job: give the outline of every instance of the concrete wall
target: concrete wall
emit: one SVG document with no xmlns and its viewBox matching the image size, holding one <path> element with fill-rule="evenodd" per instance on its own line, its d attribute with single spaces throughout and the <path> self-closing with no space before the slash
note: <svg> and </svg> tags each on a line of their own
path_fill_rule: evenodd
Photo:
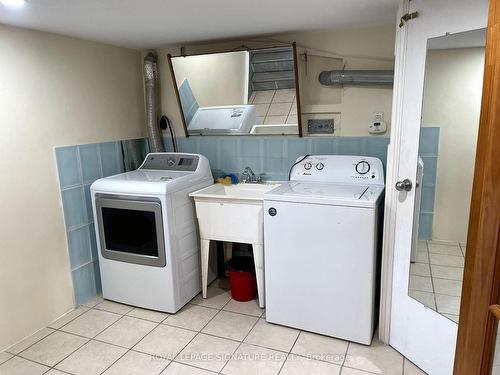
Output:
<svg viewBox="0 0 500 375">
<path fill-rule="evenodd" d="M 41 328 L 73 307 L 73 292 L 64 222 L 53 146 L 93 142 L 145 136 L 141 62 L 141 54 L 137 51 L 104 45 L 51 34 L 4 26 L 0 26 L 0 130 L 2 135 L 0 139 L 0 169 L 3 176 L 0 192 L 3 198 L 0 221 L 1 234 L 0 259 L 0 350 Z"/>
</svg>

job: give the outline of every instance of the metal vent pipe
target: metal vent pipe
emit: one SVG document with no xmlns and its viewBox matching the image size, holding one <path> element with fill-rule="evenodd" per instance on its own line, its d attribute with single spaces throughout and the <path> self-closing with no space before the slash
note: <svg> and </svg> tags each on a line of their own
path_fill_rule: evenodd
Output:
<svg viewBox="0 0 500 375">
<path fill-rule="evenodd" d="M 157 97 L 157 82 L 158 78 L 157 71 L 157 62 L 158 60 L 156 55 L 150 52 L 144 59 L 144 67 L 145 93 L 146 118 L 150 147 L 150 152 L 162 152 L 166 151 L 162 142 L 160 130 L 158 126 Z"/>
<path fill-rule="evenodd" d="M 353 85 L 351 86 L 360 85 L 358 86 L 367 85 L 393 85 L 394 73 L 392 70 L 334 70 L 332 71 L 324 71 L 319 74 L 319 82 L 324 85 Z"/>
</svg>

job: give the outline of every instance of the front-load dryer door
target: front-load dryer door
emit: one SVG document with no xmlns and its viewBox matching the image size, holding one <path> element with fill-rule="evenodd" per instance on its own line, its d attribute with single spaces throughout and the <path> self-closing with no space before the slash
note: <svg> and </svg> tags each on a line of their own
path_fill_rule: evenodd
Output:
<svg viewBox="0 0 500 375">
<path fill-rule="evenodd" d="M 126 197 L 100 194 L 96 194 L 95 202 L 100 249 L 101 253 L 104 258 L 131 263 L 151 266 L 162 267 L 166 266 L 165 245 L 161 204 L 160 200 L 153 198 Z"/>
</svg>

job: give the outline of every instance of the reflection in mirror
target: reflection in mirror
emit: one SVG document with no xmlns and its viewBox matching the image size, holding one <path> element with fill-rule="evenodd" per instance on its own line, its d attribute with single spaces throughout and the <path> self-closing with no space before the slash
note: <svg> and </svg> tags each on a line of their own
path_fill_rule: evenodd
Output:
<svg viewBox="0 0 500 375">
<path fill-rule="evenodd" d="M 295 69 L 296 63 L 295 49 L 291 46 L 252 50 L 187 56 L 171 57 L 171 64 L 178 93 L 178 99 L 188 135 L 222 135 L 299 134 L 300 117 L 297 103 L 299 103 Z"/>
<path fill-rule="evenodd" d="M 493 360 L 492 364 L 491 375 L 500 375 L 500 329 L 499 331 L 500 324 L 497 324 L 497 331 L 495 344 L 495 348 L 493 356 Z"/>
<path fill-rule="evenodd" d="M 428 39 L 427 47 L 418 166 L 416 179 L 417 183 L 409 281 L 409 295 L 431 309 L 458 323 L 469 214 L 479 121 L 484 61 L 485 29 Z"/>
</svg>

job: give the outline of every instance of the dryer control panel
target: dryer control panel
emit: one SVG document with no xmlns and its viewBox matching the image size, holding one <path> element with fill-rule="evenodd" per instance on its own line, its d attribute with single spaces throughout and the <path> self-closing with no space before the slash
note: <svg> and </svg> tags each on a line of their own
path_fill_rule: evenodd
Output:
<svg viewBox="0 0 500 375">
<path fill-rule="evenodd" d="M 182 171 L 196 171 L 198 165 L 199 157 L 198 155 L 189 154 L 173 153 L 149 153 L 143 163 L 138 169 L 159 170 Z"/>
<path fill-rule="evenodd" d="M 379 158 L 372 157 L 337 155 L 312 155 L 305 157 L 299 157 L 293 167 L 290 180 L 344 183 L 357 183 L 365 185 L 384 185 L 384 174 L 382 162 Z"/>
</svg>

